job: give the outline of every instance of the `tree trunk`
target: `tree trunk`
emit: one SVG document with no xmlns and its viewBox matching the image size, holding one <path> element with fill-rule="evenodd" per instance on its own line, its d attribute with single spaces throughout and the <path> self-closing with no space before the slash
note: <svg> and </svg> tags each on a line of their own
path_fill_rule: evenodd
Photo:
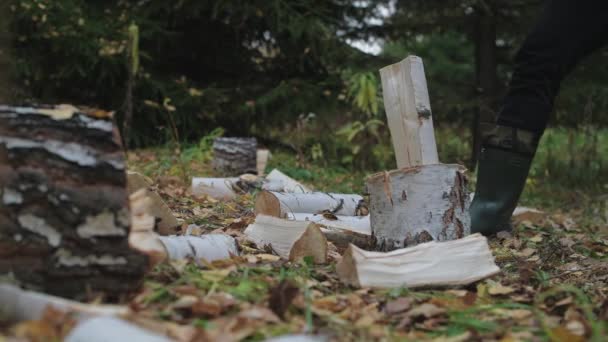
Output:
<svg viewBox="0 0 608 342">
<path fill-rule="evenodd" d="M 9 30 L 9 25 L 13 14 L 10 10 L 10 1 L 0 1 L 0 17 L 3 18 L 0 22 L 0 103 L 12 102 L 12 91 L 13 87 L 11 83 L 11 63 L 10 65 L 11 38 Z"/>
<path fill-rule="evenodd" d="M 238 176 L 247 173 L 257 174 L 257 142 L 255 138 L 216 138 L 213 144 L 214 154 L 213 167 L 225 176 Z"/>
<path fill-rule="evenodd" d="M 500 87 L 497 73 L 498 65 L 497 58 L 496 39 L 497 39 L 496 28 L 497 24 L 491 0 L 486 7 L 478 8 L 475 25 L 475 53 L 476 75 L 476 86 L 479 93 L 479 104 L 474 116 L 472 127 L 473 145 L 469 169 L 474 170 L 476 166 L 481 148 L 480 131 L 480 123 L 485 122 L 494 122 L 496 118 L 495 107 Z"/>
<path fill-rule="evenodd" d="M 117 130 L 113 125 L 109 114 L 101 111 L 85 114 L 70 106 L 44 107 L 33 108 L 0 106 L 0 187 L 1 195 L 0 220 L 0 273 L 12 272 L 19 281 L 30 287 L 39 288 L 46 292 L 68 297 L 81 298 L 100 292 L 115 299 L 137 289 L 140 285 L 147 263 L 147 257 L 131 249 L 128 243 L 130 220 L 124 157 Z"/>
<path fill-rule="evenodd" d="M 435 164 L 380 173 L 369 177 L 367 181 L 367 188 L 370 195 L 370 215 L 373 234 L 377 240 L 377 250 L 388 250 L 415 245 L 422 242 L 451 240 L 462 238 L 470 233 L 469 205 L 470 201 L 466 184 L 465 168 L 459 165 Z"/>
</svg>

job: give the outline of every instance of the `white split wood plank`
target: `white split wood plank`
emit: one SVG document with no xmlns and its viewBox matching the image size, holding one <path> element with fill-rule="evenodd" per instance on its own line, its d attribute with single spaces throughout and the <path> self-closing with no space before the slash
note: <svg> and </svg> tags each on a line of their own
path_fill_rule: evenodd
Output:
<svg viewBox="0 0 608 342">
<path fill-rule="evenodd" d="M 396 157 L 398 168 L 402 168 L 439 163 L 435 138 L 433 128 L 432 114 L 422 59 L 416 56 L 409 56 L 400 62 L 385 67 L 380 70 L 383 92 L 384 103 Z"/>
</svg>

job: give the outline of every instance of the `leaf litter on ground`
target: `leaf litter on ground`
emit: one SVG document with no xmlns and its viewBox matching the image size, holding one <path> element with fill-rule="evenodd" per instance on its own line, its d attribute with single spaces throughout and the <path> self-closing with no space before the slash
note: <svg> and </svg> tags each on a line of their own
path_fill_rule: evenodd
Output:
<svg viewBox="0 0 608 342">
<path fill-rule="evenodd" d="M 327 265 L 316 265 L 309 260 L 291 263 L 280 258 L 267 249 L 259 248 L 245 239 L 243 231 L 255 218 L 252 208 L 254 196 L 246 194 L 226 202 L 191 196 L 188 186 L 171 167 L 150 167 L 163 164 L 150 150 L 129 155 L 130 167 L 148 174 L 156 182 L 152 189 L 161 195 L 181 224 L 178 234 L 226 233 L 238 239 L 241 251 L 241 256 L 202 265 L 192 261 L 170 262 L 159 265 L 148 275 L 140 293 L 127 303 L 132 310 L 130 321 L 179 341 L 256 341 L 289 334 L 310 334 L 322 336 L 329 341 L 372 340 L 487 341 L 601 341 L 608 331 L 608 231 L 605 220 L 587 216 L 583 210 L 544 210 L 544 216 L 518 222 L 511 233 L 502 232 L 490 240 L 493 253 L 503 272 L 493 278 L 465 288 L 445 289 L 356 289 L 342 285 L 335 272 L 335 260 Z M 11 324 L 0 319 L 1 332 L 6 336 L 39 341 L 63 338 L 72 321 L 60 314 L 44 315 L 40 321 Z M 209 174 L 213 171 L 201 165 L 191 165 L 191 171 Z"/>
</svg>

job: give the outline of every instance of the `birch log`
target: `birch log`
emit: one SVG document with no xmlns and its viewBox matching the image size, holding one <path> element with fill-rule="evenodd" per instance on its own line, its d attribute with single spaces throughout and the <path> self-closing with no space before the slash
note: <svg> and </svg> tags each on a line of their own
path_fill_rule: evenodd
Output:
<svg viewBox="0 0 608 342">
<path fill-rule="evenodd" d="M 400 62 L 385 67 L 380 70 L 385 108 L 398 168 L 404 168 L 413 166 L 435 164 L 439 163 L 433 127 L 430 104 L 422 59 L 416 56 L 409 56 Z"/>
<path fill-rule="evenodd" d="M 79 319 L 85 319 L 97 316 L 125 316 L 131 312 L 127 306 L 91 304 L 87 304 L 37 292 L 24 290 L 12 284 L 0 284 L 0 303 L 2 303 L 1 310 L 4 318 L 16 322 L 30 320 L 38 320 L 42 318 L 44 312 L 48 307 L 65 312 L 74 314 Z"/>
<path fill-rule="evenodd" d="M 488 246 L 487 239 L 479 234 L 474 234 L 462 239 L 445 242 L 430 242 L 418 245 L 414 247 L 401 249 L 386 253 L 366 251 L 351 245 L 344 255 L 342 260 L 337 264 L 336 269 L 340 278 L 344 283 L 359 287 L 392 288 L 405 286 L 409 288 L 466 285 L 501 272 L 494 262 L 494 258 Z"/>
<path fill-rule="evenodd" d="M 327 259 L 327 240 L 323 237 L 319 226 L 311 222 L 297 221 L 291 221 L 264 215 L 258 215 L 254 223 L 248 226 L 244 232 L 247 237 L 261 248 L 268 246 L 278 255 L 284 258 L 295 261 L 309 255 L 314 258 L 315 263 L 325 263 Z"/>
<path fill-rule="evenodd" d="M 121 297 L 139 288 L 147 262 L 146 256 L 129 248 L 128 239 L 130 220 L 124 157 L 118 134 L 112 122 L 110 113 L 99 111 L 84 113 L 74 106 L 64 105 L 52 107 L 20 107 L 0 106 L 0 273 L 12 273 L 22 284 L 61 296 L 82 298 L 102 292 L 108 298 Z"/>
<path fill-rule="evenodd" d="M 257 142 L 255 138 L 222 138 L 214 139 L 213 147 L 214 153 L 213 168 L 227 176 L 236 176 L 247 173 L 257 173 Z"/>
<path fill-rule="evenodd" d="M 201 197 L 205 195 L 218 200 L 228 200 L 236 198 L 237 195 L 232 186 L 240 179 L 234 177 L 230 178 L 204 178 L 194 177 L 192 180 L 192 191 L 193 195 Z"/>
<path fill-rule="evenodd" d="M 283 218 L 287 218 L 289 214 L 298 213 L 308 213 L 317 214 L 325 212 L 329 212 L 336 215 L 353 216 L 360 216 L 362 212 L 367 209 L 365 202 L 360 195 L 350 194 L 337 194 L 317 192 L 313 193 L 285 193 L 269 191 L 263 191 L 256 197 L 255 210 L 255 214 L 260 214 Z"/>
<path fill-rule="evenodd" d="M 367 188 L 370 195 L 370 215 L 372 230 L 377 242 L 377 250 L 390 250 L 429 241 L 441 241 L 458 239 L 470 234 L 469 200 L 465 170 L 461 165 L 436 164 L 397 170 L 375 174 L 367 178 Z"/>
<path fill-rule="evenodd" d="M 283 181 L 274 179 L 266 179 L 249 174 L 245 174 L 238 178 L 234 177 L 228 178 L 202 178 L 194 177 L 192 180 L 192 193 L 198 197 L 207 196 L 219 200 L 230 200 L 236 198 L 239 194 L 250 193 L 256 190 L 262 189 L 267 191 L 290 192 L 291 189 Z"/>
<path fill-rule="evenodd" d="M 2 310 L 3 319 L 13 322 L 34 321 L 44 319 L 45 311 L 50 308 L 69 314 L 78 321 L 75 328 L 69 334 L 65 341 L 116 341 L 126 339 L 130 341 L 149 341 L 170 342 L 168 338 L 152 333 L 120 319 L 117 317 L 126 317 L 132 313 L 128 306 L 90 304 L 86 304 L 37 292 L 23 290 L 16 286 L 9 284 L 0 284 L 0 303 L 2 303 Z"/>
<path fill-rule="evenodd" d="M 255 222 L 246 229 L 245 234 L 253 241 L 260 246 L 270 245 L 277 255 L 287 258 L 291 252 L 294 243 L 299 239 L 309 226 L 313 225 L 319 228 L 327 240 L 331 242 L 341 251 L 345 251 L 349 244 L 353 244 L 359 247 L 367 249 L 371 248 L 375 245 L 373 237 L 369 234 L 362 233 L 343 227 L 339 227 L 307 221 L 300 221 L 286 220 L 274 217 L 270 217 L 265 215 L 258 215 Z"/>
<path fill-rule="evenodd" d="M 176 341 L 166 337 L 144 329 L 130 322 L 114 317 L 102 316 L 83 321 L 76 326 L 65 339 L 65 342 L 99 342 L 118 341 L 141 342 L 169 342 Z"/>
<path fill-rule="evenodd" d="M 266 179 L 271 182 L 278 182 L 282 184 L 283 192 L 294 193 L 309 193 L 313 191 L 301 183 L 286 175 L 277 169 L 273 169 L 267 176 Z"/>
<path fill-rule="evenodd" d="M 208 262 L 230 258 L 239 254 L 238 247 L 236 241 L 233 237 L 223 234 L 207 234 L 199 236 L 159 236 L 154 230 L 154 218 L 150 211 L 151 200 L 146 189 L 141 189 L 130 196 L 130 200 L 132 209 L 132 230 L 129 236 L 129 242 L 131 247 L 147 255 L 151 261 L 149 267 L 151 267 L 163 261 L 170 260 L 177 260 L 189 258 L 197 260 L 204 260 Z"/>
</svg>

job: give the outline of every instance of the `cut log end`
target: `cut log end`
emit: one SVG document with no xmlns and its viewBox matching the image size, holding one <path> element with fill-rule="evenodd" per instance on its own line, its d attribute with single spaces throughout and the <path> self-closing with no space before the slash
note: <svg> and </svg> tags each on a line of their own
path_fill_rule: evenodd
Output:
<svg viewBox="0 0 608 342">
<path fill-rule="evenodd" d="M 327 240 L 325 236 L 318 225 L 310 223 L 306 230 L 294 244 L 291 249 L 289 259 L 297 262 L 301 261 L 306 257 L 312 257 L 315 264 L 323 264 L 327 262 L 327 255 L 328 251 Z"/>
<path fill-rule="evenodd" d="M 336 271 L 342 282 L 348 285 L 356 287 L 360 287 L 359 278 L 357 268 L 356 261 L 353 255 L 354 251 L 354 247 L 349 246 L 346 250 L 342 257 L 340 261 L 336 266 Z"/>
<path fill-rule="evenodd" d="M 266 191 L 262 191 L 257 195 L 255 205 L 255 213 L 258 214 L 276 217 L 284 217 L 281 212 L 281 204 L 278 198 L 272 192 Z"/>
</svg>

